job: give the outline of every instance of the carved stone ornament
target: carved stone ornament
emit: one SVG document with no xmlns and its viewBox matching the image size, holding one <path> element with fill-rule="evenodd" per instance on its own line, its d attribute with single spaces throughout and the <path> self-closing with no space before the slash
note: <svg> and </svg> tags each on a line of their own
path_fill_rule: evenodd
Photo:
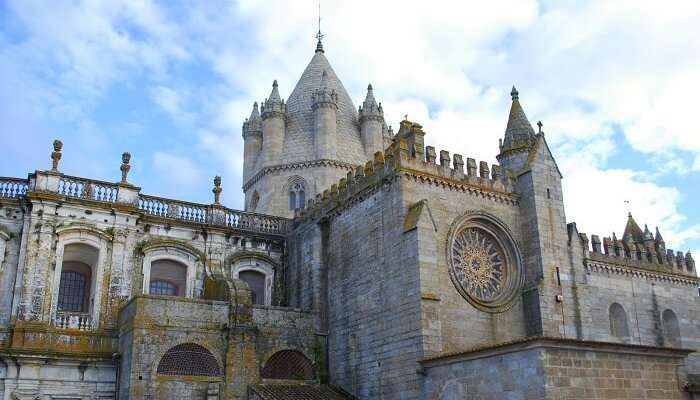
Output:
<svg viewBox="0 0 700 400">
<path fill-rule="evenodd" d="M 475 307 L 485 312 L 502 312 L 510 308 L 521 289 L 523 280 L 522 265 L 516 244 L 506 226 L 494 217 L 484 213 L 469 213 L 455 220 L 448 237 L 447 256 L 450 277 L 458 292 Z"/>
</svg>

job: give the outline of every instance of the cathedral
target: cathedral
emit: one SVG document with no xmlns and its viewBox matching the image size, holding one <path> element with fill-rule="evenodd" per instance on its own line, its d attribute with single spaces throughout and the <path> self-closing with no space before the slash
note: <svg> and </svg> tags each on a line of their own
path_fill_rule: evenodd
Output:
<svg viewBox="0 0 700 400">
<path fill-rule="evenodd" d="M 210 205 L 150 195 L 129 178 L 131 155 L 124 152 L 113 182 L 61 173 L 62 143 L 54 140 L 50 168 L 32 171 L 25 177 L 0 177 L 0 400 L 215 399 L 279 400 L 356 399 L 415 400 L 516 399 L 700 399 L 700 301 L 696 265 L 691 253 L 667 249 L 660 229 L 638 224 L 631 214 L 611 222 L 611 236 L 580 232 L 575 222 L 566 222 L 560 171 L 543 132 L 528 121 L 517 89 L 511 88 L 512 102 L 494 165 L 425 144 L 427 133 L 418 122 L 403 120 L 395 133 L 389 126 L 371 85 L 357 108 L 330 64 L 319 38 L 313 57 L 285 101 L 276 80 L 268 97 L 242 122 L 244 211 L 221 205 L 222 180 L 214 177 Z"/>
</svg>

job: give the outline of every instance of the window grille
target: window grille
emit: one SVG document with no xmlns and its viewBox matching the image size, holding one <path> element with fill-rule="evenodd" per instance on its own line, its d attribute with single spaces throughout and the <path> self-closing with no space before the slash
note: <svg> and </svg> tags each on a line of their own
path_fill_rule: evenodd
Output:
<svg viewBox="0 0 700 400">
<path fill-rule="evenodd" d="M 152 295 L 169 296 L 177 296 L 177 287 L 173 284 L 169 282 L 160 280 L 151 280 L 150 285 L 149 293 Z"/>
<path fill-rule="evenodd" d="M 219 365 L 216 359 L 209 350 L 197 344 L 191 343 L 184 343 L 173 347 L 164 354 L 159 363 L 157 369 L 157 374 L 170 375 L 193 376 L 221 376 Z"/>
<path fill-rule="evenodd" d="M 272 355 L 266 363 L 261 374 L 262 378 L 269 379 L 276 379 L 311 380 L 315 379 L 314 369 L 311 363 L 301 352 L 293 350 L 282 350 Z"/>
<path fill-rule="evenodd" d="M 62 271 L 59 286 L 58 307 L 58 311 L 81 312 L 86 312 L 87 298 L 86 300 L 87 288 L 87 278 L 85 274 L 75 271 Z"/>
</svg>

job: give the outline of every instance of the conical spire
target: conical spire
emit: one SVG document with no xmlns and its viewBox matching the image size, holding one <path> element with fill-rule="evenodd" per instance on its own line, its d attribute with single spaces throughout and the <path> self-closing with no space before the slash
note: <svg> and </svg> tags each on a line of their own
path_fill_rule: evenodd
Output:
<svg viewBox="0 0 700 400">
<path fill-rule="evenodd" d="M 253 108 L 249 118 L 243 123 L 243 133 L 244 137 L 250 134 L 258 133 L 262 133 L 262 119 L 259 112 L 258 107 L 258 103 L 254 102 Z"/>
<path fill-rule="evenodd" d="M 280 97 L 278 89 L 278 85 L 277 80 L 274 80 L 273 83 L 272 87 L 273 87 L 270 95 L 268 99 L 268 100 L 272 100 L 281 101 L 281 97 Z"/>
<path fill-rule="evenodd" d="M 337 108 L 338 95 L 333 87 L 331 87 L 332 82 L 330 82 L 329 76 L 327 71 L 323 70 L 320 83 L 318 88 L 314 92 L 312 96 L 312 109 L 323 105 L 335 107 Z"/>
<path fill-rule="evenodd" d="M 284 102 L 281 98 L 279 93 L 277 80 L 273 80 L 272 90 L 269 97 L 263 102 L 262 109 L 262 119 L 266 118 L 271 113 L 285 113 L 286 109 Z"/>
<path fill-rule="evenodd" d="M 661 234 L 660 233 L 658 226 L 656 228 L 655 237 L 655 241 L 659 243 L 665 242 Z"/>
<path fill-rule="evenodd" d="M 363 103 L 359 108 L 360 119 L 367 118 L 371 116 L 379 117 L 383 117 L 383 111 L 381 103 L 377 103 L 373 93 L 373 88 L 370 83 L 367 88 L 367 92 L 366 97 Z"/>
<path fill-rule="evenodd" d="M 644 239 L 644 233 L 634 219 L 631 213 L 629 213 L 627 222 L 623 236 L 623 240 L 628 241 L 628 238 L 634 242 L 642 242 Z"/>
<path fill-rule="evenodd" d="M 519 101 L 519 93 L 514 85 L 511 91 L 512 104 L 510 111 L 504 139 L 502 144 L 501 151 L 504 151 L 526 146 L 530 144 L 534 138 L 535 133 L 533 128 L 526 116 Z"/>
<path fill-rule="evenodd" d="M 645 224 L 644 232 L 643 235 L 644 241 L 650 240 L 654 240 L 653 234 L 651 232 L 648 228 L 647 224 Z"/>
</svg>

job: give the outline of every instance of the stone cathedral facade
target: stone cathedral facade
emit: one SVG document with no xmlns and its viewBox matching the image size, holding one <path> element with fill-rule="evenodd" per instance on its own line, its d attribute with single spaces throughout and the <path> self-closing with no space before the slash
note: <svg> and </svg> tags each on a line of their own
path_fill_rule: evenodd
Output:
<svg viewBox="0 0 700 400">
<path fill-rule="evenodd" d="M 66 175 L 61 170 L 62 143 L 55 140 L 51 169 L 33 171 L 25 178 L 0 177 L 0 400 L 59 399 L 435 399 L 691 399 L 700 397 L 700 302 L 696 264 L 691 254 L 667 249 L 659 229 L 641 228 L 630 214 L 609 227 L 625 229 L 606 237 L 579 232 L 575 223 L 566 221 L 560 172 L 541 129 L 532 129 L 513 87 L 511 108 L 494 165 L 425 145 L 427 134 L 419 124 L 404 119 L 396 133 L 389 128 L 371 87 L 357 109 L 331 66 L 319 41 L 314 55 L 285 102 L 276 81 L 268 98 L 243 122 L 245 211 L 229 209 L 220 203 L 222 180 L 215 177 L 211 205 L 147 195 L 129 179 L 130 155 L 124 152 L 117 183 Z"/>
</svg>

